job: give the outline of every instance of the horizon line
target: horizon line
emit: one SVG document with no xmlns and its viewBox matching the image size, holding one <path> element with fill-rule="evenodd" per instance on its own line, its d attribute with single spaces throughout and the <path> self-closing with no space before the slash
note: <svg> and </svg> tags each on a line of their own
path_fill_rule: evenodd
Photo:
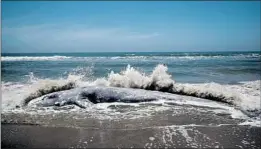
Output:
<svg viewBox="0 0 261 149">
<path fill-rule="evenodd" d="M 220 50 L 222 51 L 139 51 L 141 52 L 135 51 L 125 51 L 127 52 L 121 51 L 122 52 L 116 51 L 100 51 L 92 52 L 94 51 L 78 52 L 2 52 L 1 50 L 1 54 L 16 54 L 25 53 L 23 54 L 37 53 L 41 54 L 48 53 L 149 53 L 147 52 L 152 53 L 160 53 L 158 52 L 164 53 L 168 53 L 172 52 L 173 53 L 188 52 L 192 53 L 193 52 L 261 52 L 261 50 L 241 50 L 237 51 L 231 50 L 232 51 L 225 50 L 227 51 L 223 50 Z"/>
</svg>

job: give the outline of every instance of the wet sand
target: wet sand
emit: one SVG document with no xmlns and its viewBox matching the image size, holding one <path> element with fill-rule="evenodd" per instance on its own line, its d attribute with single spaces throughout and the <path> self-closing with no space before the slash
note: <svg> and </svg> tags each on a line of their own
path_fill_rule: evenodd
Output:
<svg viewBox="0 0 261 149">
<path fill-rule="evenodd" d="M 161 111 L 156 111 L 156 107 L 152 107 L 156 112 L 149 111 L 150 116 L 124 118 L 118 117 L 102 119 L 98 117 L 92 117 L 98 114 L 93 112 L 94 115 L 88 115 L 92 113 L 80 113 L 74 112 L 55 114 L 47 114 L 41 115 L 21 113 L 5 114 L 1 113 L 2 133 L 2 138 L 1 143 L 3 148 L 20 148 L 24 147 L 29 148 L 217 148 L 250 148 L 257 149 L 261 147 L 261 127 L 255 127 L 238 125 L 243 120 L 231 118 L 229 114 L 211 112 L 211 109 L 204 107 L 183 106 L 171 105 L 171 108 Z M 126 111 L 134 110 L 134 107 L 120 107 L 118 116 L 127 116 Z M 103 116 L 102 114 L 97 116 Z"/>
<path fill-rule="evenodd" d="M 83 128 L 81 127 L 77 128 L 65 127 L 55 127 L 35 125 L 13 124 L 2 124 L 1 132 L 2 134 L 2 138 L 1 142 L 2 148 L 81 148 L 154 148 L 216 148 L 214 147 L 223 148 L 260 148 L 261 144 L 260 142 L 261 138 L 261 131 L 260 127 L 254 127 L 234 125 L 208 126 L 179 125 L 167 126 L 162 126 L 134 128 L 117 128 L 87 127 Z"/>
</svg>

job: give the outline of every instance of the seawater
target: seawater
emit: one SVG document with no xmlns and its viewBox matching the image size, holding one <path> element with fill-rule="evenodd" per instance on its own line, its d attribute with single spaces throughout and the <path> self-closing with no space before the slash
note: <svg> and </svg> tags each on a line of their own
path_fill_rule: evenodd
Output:
<svg viewBox="0 0 261 149">
<path fill-rule="evenodd" d="M 260 80 L 260 72 L 261 68 L 260 52 L 148 52 L 118 53 L 113 53 L 17 53 L 13 54 L 9 53 L 3 53 L 1 58 L 2 66 L 2 81 L 7 82 L 20 82 L 27 81 L 29 73 L 31 73 L 40 78 L 52 78 L 52 79 L 64 77 L 71 73 L 85 74 L 85 79 L 94 79 L 107 76 L 111 71 L 118 72 L 125 69 L 129 65 L 145 73 L 151 73 L 157 64 L 166 64 L 168 67 L 168 71 L 177 82 L 188 83 L 202 83 L 213 82 L 227 84 L 235 84 L 241 81 L 251 81 Z"/>
<path fill-rule="evenodd" d="M 163 110 L 171 108 L 169 103 L 181 105 L 194 105 L 195 107 L 206 104 L 206 106 L 222 108 L 214 111 L 229 111 L 232 116 L 236 118 L 248 117 L 252 120 L 242 124 L 256 124 L 260 122 L 260 72 L 261 68 L 260 59 L 260 52 L 165 52 L 143 52 L 141 53 L 17 53 L 13 54 L 9 53 L 2 54 L 1 60 L 2 66 L 2 76 L 1 80 L 2 94 L 2 113 L 14 112 L 23 113 L 29 109 L 31 113 L 33 108 L 19 109 L 15 108 L 22 106 L 25 100 L 29 97 L 33 97 L 38 99 L 29 99 L 37 102 L 43 96 L 61 88 L 68 83 L 74 83 L 73 88 L 80 88 L 86 86 L 107 87 L 136 88 L 150 90 L 145 93 L 149 96 L 156 94 L 163 98 L 153 102 L 156 104 L 160 104 L 159 109 Z M 107 116 L 116 114 L 119 117 L 119 113 L 108 110 L 110 106 L 120 104 L 118 103 L 103 103 L 95 105 L 88 103 L 87 111 L 95 114 L 100 113 L 107 112 Z M 207 99 L 203 101 L 197 98 L 191 100 L 186 97 L 180 100 L 175 100 L 174 94 L 180 94 L 178 93 Z M 141 108 L 138 110 L 138 114 L 142 115 L 155 112 L 155 109 L 148 105 L 145 109 Z M 38 114 L 53 112 L 56 110 L 47 108 L 44 112 L 37 108 L 33 110 Z M 120 113 L 122 117 L 131 116 L 137 116 L 137 113 L 128 111 L 127 113 Z M 127 89 L 122 91 L 122 96 L 129 95 L 132 91 Z M 131 106 L 142 106 L 143 104 L 120 103 L 121 104 Z M 137 91 L 137 95 L 142 99 L 145 98 L 142 92 Z M 210 104 L 207 100 L 219 101 Z M 163 90 L 169 93 L 157 92 L 153 92 Z M 174 99 L 172 100 L 166 100 L 165 98 Z M 45 92 L 38 92 L 40 90 Z"/>
</svg>

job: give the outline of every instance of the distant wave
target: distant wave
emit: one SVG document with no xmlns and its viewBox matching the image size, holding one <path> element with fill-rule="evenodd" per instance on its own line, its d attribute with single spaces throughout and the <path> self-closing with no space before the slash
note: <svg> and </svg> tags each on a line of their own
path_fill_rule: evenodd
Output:
<svg viewBox="0 0 261 149">
<path fill-rule="evenodd" d="M 192 60 L 211 59 L 217 59 L 230 58 L 234 59 L 249 58 L 260 58 L 261 56 L 260 54 L 255 53 L 251 53 L 249 54 L 243 54 L 223 55 L 207 55 L 201 54 L 203 55 L 188 55 L 190 54 L 184 55 L 177 55 L 173 54 L 165 55 L 141 55 L 129 54 L 122 56 L 74 56 L 62 56 L 58 55 L 52 56 L 3 56 L 1 57 L 1 61 L 43 61 L 47 60 L 48 61 L 52 61 L 71 60 L 85 60 L 100 59 L 104 59 L 119 60 L 124 59 L 129 60 L 127 59 L 134 60 L 138 59 L 151 60 L 171 59 L 176 60 Z"/>
<path fill-rule="evenodd" d="M 72 57 L 64 56 L 60 56 L 56 55 L 58 56 L 5 56 L 1 57 L 1 61 L 46 61 L 44 60 L 53 61 L 62 60 L 71 58 Z"/>
<path fill-rule="evenodd" d="M 115 56 L 110 58 L 113 59 L 169 59 L 186 60 L 192 60 L 209 59 L 215 59 L 228 58 L 232 58 L 236 59 L 241 58 L 260 58 L 261 56 L 260 54 L 252 53 L 254 54 L 243 54 L 225 55 L 171 55 L 166 55 L 164 56 L 160 55 L 140 56 Z"/>
</svg>

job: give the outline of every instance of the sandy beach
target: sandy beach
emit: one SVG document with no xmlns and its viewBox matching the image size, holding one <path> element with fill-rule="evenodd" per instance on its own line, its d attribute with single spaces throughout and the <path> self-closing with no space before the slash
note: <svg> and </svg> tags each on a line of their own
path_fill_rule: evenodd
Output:
<svg viewBox="0 0 261 149">
<path fill-rule="evenodd" d="M 26 125 L 2 124 L 2 139 L 1 143 L 3 148 L 24 148 L 22 147 L 31 148 L 103 148 L 107 147 L 112 148 L 166 148 L 164 147 L 173 148 L 216 148 L 214 147 L 223 148 L 260 148 L 260 137 L 261 129 L 254 127 L 250 128 L 246 126 L 233 126 L 205 127 L 195 127 L 191 126 L 185 127 L 163 127 L 128 129 L 112 129 L 78 128 L 54 127 L 49 127 Z"/>
<path fill-rule="evenodd" d="M 68 114 L 55 114 L 39 116 L 27 114 L 2 114 L 2 141 L 1 143 L 3 148 L 20 148 L 24 147 L 33 148 L 109 148 L 216 148 L 251 148 L 256 149 L 260 148 L 261 131 L 260 127 L 244 125 L 238 125 L 243 121 L 239 119 L 232 119 L 229 115 L 221 114 L 217 114 L 210 112 L 205 108 L 196 108 L 192 106 L 175 106 L 176 110 L 171 109 L 160 112 L 156 112 L 152 115 L 133 119 L 100 119 L 91 117 L 77 118 L 77 115 L 68 116 Z"/>
</svg>

